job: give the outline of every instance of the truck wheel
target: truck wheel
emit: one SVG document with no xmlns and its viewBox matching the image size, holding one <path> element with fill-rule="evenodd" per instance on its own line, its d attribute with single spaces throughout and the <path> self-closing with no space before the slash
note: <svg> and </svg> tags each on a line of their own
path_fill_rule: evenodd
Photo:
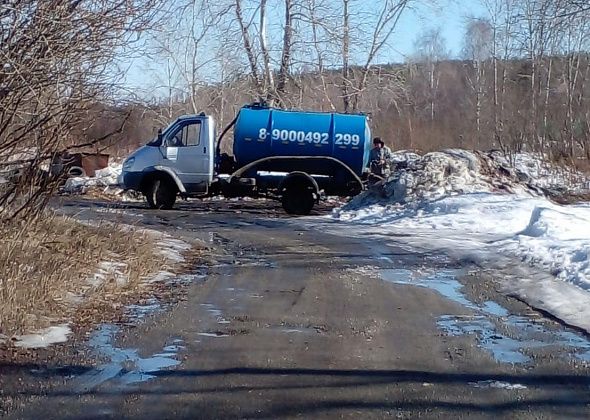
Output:
<svg viewBox="0 0 590 420">
<path fill-rule="evenodd" d="M 153 209 L 170 209 L 173 207 L 176 200 L 177 192 L 177 187 L 171 181 L 164 178 L 157 178 L 151 184 L 146 192 L 146 197 L 149 207 Z"/>
<path fill-rule="evenodd" d="M 315 203 L 315 199 L 312 190 L 305 188 L 294 188 L 285 190 L 282 197 L 282 207 L 288 214 L 299 215 L 309 215 Z"/>
</svg>

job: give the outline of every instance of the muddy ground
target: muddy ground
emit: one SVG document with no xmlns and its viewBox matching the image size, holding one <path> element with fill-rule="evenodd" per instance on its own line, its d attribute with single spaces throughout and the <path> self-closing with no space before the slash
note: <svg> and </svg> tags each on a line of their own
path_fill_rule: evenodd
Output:
<svg viewBox="0 0 590 420">
<path fill-rule="evenodd" d="M 183 287 L 185 299 L 168 306 L 154 300 L 135 307 L 137 321 L 131 325 L 101 324 L 88 336 L 35 354 L 30 360 L 0 365 L 6 383 L 1 392 L 7 418 L 254 418 L 311 417 L 540 418 L 587 417 L 590 411 L 589 338 L 500 293 L 493 275 L 482 275 L 477 268 L 435 253 L 420 253 L 406 246 L 402 236 L 385 244 L 375 239 L 349 238 L 344 227 L 339 235 L 322 233 L 324 207 L 310 218 L 287 218 L 273 202 L 188 202 L 175 211 L 149 211 L 141 204 L 116 204 L 67 199 L 57 205 L 63 212 L 87 219 L 108 219 L 164 231 L 182 239 L 207 241 L 211 249 L 208 265 L 194 268 L 202 274 Z"/>
</svg>

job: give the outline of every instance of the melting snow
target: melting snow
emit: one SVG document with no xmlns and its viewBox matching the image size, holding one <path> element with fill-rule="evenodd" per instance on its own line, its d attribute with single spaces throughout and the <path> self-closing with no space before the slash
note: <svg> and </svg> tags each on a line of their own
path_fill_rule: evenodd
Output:
<svg viewBox="0 0 590 420">
<path fill-rule="evenodd" d="M 110 261 L 103 261 L 100 262 L 97 270 L 92 277 L 87 280 L 92 287 L 97 288 L 103 284 L 106 279 L 110 277 L 114 279 L 118 287 L 122 287 L 127 285 L 129 280 L 128 276 L 124 272 L 127 267 L 126 263 Z"/>
<path fill-rule="evenodd" d="M 68 324 L 62 324 L 50 327 L 31 334 L 27 334 L 15 337 L 16 341 L 14 346 L 25 348 L 45 348 L 52 344 L 66 342 L 68 338 L 67 337 L 71 334 L 71 330 Z"/>
<path fill-rule="evenodd" d="M 548 163 L 541 155 L 526 153 L 517 153 L 507 158 L 497 157 L 500 159 L 504 159 L 507 164 L 511 164 L 521 173 L 526 175 L 531 182 L 540 187 L 551 190 L 560 191 L 581 192 L 590 190 L 590 181 L 587 176 L 577 171 Z"/>
<path fill-rule="evenodd" d="M 398 235 L 404 235 L 403 241 L 415 246 L 431 249 L 438 249 L 460 258 L 471 258 L 497 267 L 505 263 L 509 257 L 517 257 L 527 264 L 550 274 L 554 281 L 538 278 L 528 281 L 525 275 L 511 286 L 525 299 L 534 297 L 535 303 L 574 325 L 590 329 L 590 323 L 583 319 L 590 319 L 590 273 L 590 204 L 570 205 L 566 206 L 554 204 L 539 193 L 538 184 L 552 185 L 558 177 L 533 178 L 534 172 L 530 175 L 510 167 L 495 155 L 453 150 L 428 154 L 421 159 L 410 161 L 384 184 L 378 184 L 333 213 L 332 217 L 340 222 L 347 222 L 346 234 L 366 235 L 371 234 L 393 239 Z M 520 162 L 538 162 L 532 157 L 528 160 L 521 156 Z M 570 285 L 583 290 L 583 299 Z M 568 309 L 576 306 L 576 314 Z M 577 185 L 578 191 L 583 184 L 581 180 Z M 586 307 L 581 314 L 577 310 Z"/>
<path fill-rule="evenodd" d="M 169 260 L 176 262 L 184 262 L 185 258 L 183 257 L 183 253 L 191 249 L 191 245 L 181 240 L 175 239 L 169 236 L 165 236 L 165 237 L 157 242 L 158 253 L 162 255 Z"/>
<path fill-rule="evenodd" d="M 118 331 L 117 326 L 103 325 L 90 339 L 89 343 L 94 352 L 103 357 L 107 358 L 108 362 L 77 378 L 74 382 L 73 387 L 76 392 L 88 392 L 108 382 L 110 390 L 115 386 L 119 388 L 147 381 L 156 377 L 158 371 L 177 366 L 181 363 L 178 359 L 178 352 L 184 348 L 181 344 L 183 340 L 174 340 L 174 344 L 166 346 L 159 352 L 143 358 L 137 349 L 116 347 L 114 343 L 114 338 Z"/>
<path fill-rule="evenodd" d="M 525 385 L 515 383 L 511 383 L 502 381 L 490 380 L 483 380 L 485 381 L 472 382 L 468 383 L 472 386 L 478 388 L 494 388 L 498 389 L 517 390 L 528 389 Z"/>
</svg>

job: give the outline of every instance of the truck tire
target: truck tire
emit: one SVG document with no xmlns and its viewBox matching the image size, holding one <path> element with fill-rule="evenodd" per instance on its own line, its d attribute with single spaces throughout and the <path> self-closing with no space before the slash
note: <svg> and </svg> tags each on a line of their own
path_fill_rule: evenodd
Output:
<svg viewBox="0 0 590 420">
<path fill-rule="evenodd" d="M 297 188 L 290 188 L 284 191 L 281 201 L 283 209 L 289 214 L 294 215 L 309 215 L 314 206 L 315 200 L 312 189 L 302 187 Z"/>
<path fill-rule="evenodd" d="M 177 194 L 177 187 L 169 180 L 165 178 L 155 178 L 146 191 L 146 197 L 149 207 L 153 209 L 172 209 L 175 203 Z"/>
</svg>

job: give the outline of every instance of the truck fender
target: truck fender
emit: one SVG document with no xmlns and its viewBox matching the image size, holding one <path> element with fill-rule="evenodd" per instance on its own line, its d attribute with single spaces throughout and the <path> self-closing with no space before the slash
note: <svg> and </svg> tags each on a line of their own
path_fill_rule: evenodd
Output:
<svg viewBox="0 0 590 420">
<path fill-rule="evenodd" d="M 306 184 L 312 186 L 315 194 L 319 196 L 319 186 L 316 180 L 308 174 L 304 172 L 298 171 L 294 171 L 285 176 L 281 181 L 278 189 L 281 194 L 290 186 L 294 184 Z"/>
<path fill-rule="evenodd" d="M 155 173 L 156 172 L 163 172 L 170 176 L 176 185 L 180 193 L 186 193 L 186 190 L 181 180 L 180 179 L 173 170 L 167 167 L 159 165 L 153 167 Z"/>
</svg>

